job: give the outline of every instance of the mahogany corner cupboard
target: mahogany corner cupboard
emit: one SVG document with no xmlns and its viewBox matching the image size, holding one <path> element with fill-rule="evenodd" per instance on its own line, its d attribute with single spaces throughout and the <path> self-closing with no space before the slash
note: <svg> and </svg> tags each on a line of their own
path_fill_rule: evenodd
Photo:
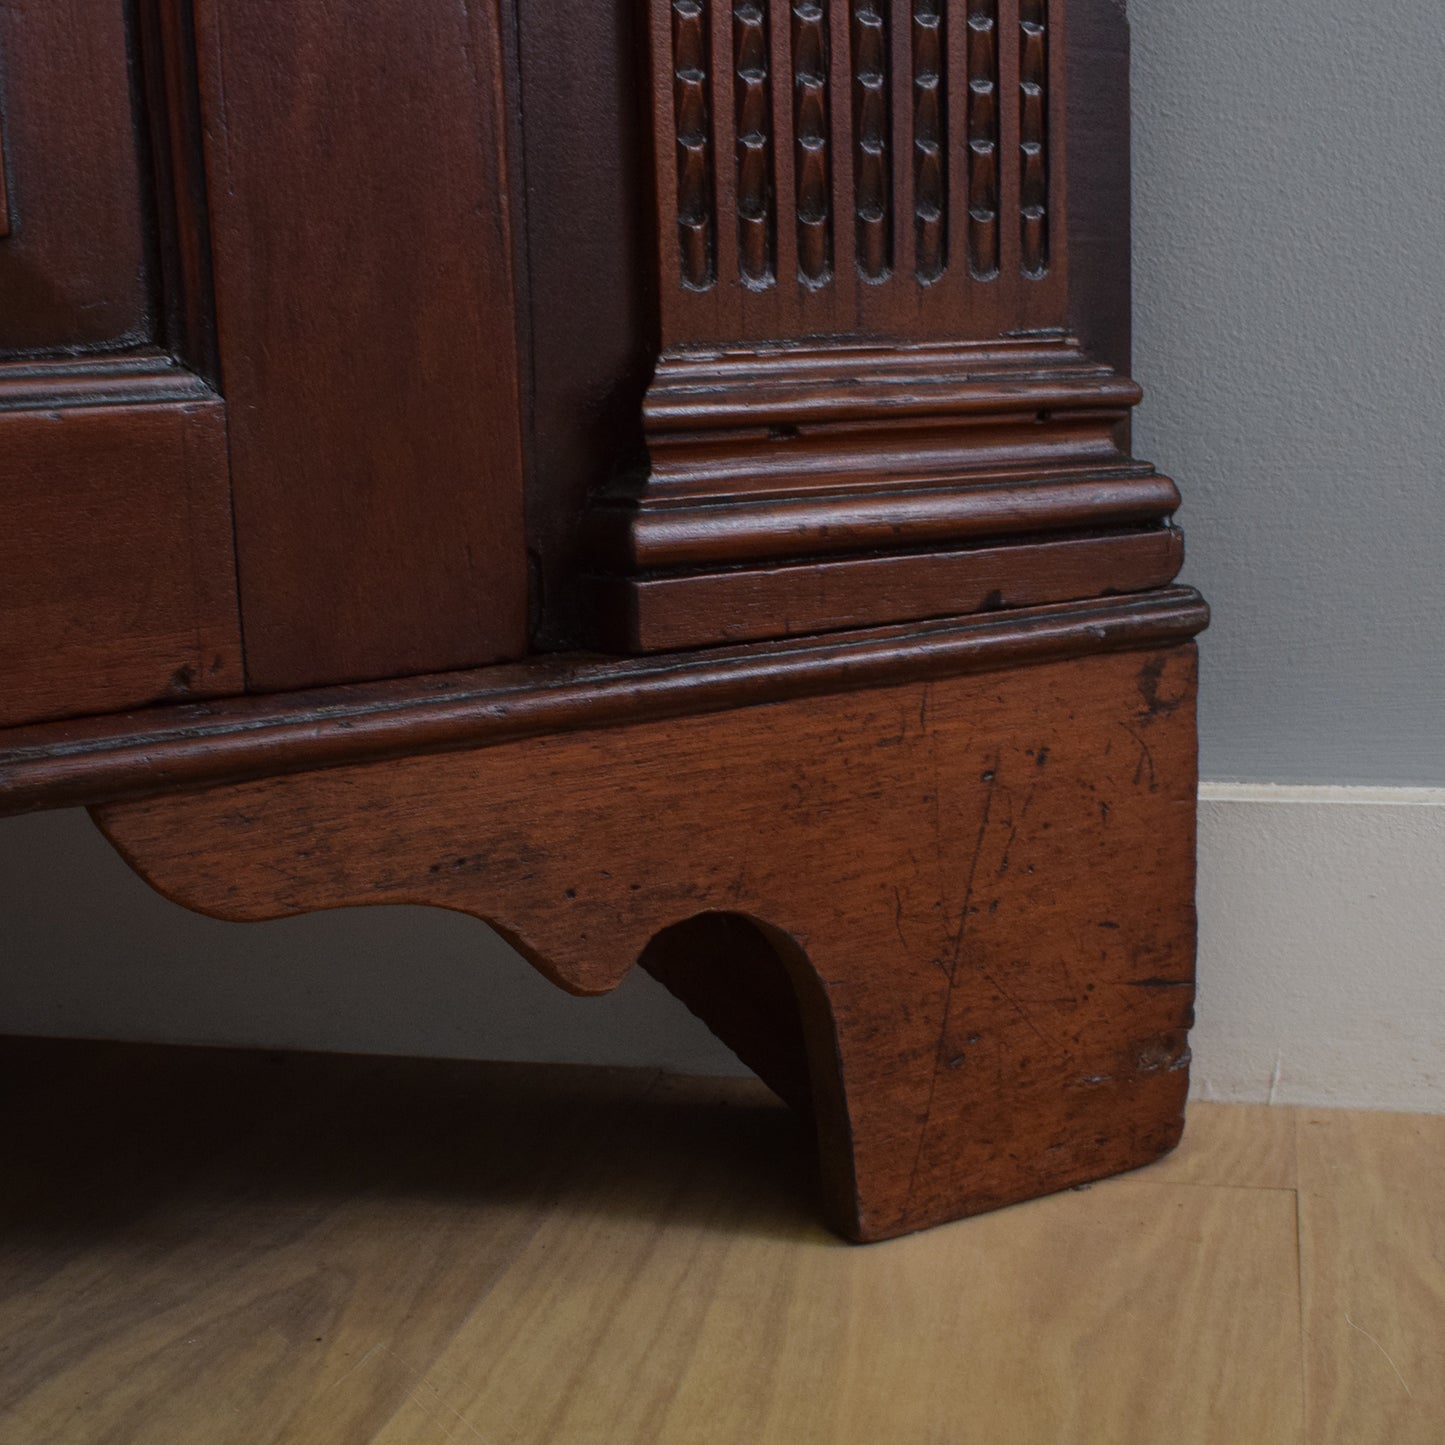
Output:
<svg viewBox="0 0 1445 1445">
<path fill-rule="evenodd" d="M 1130 451 L 1128 35 L 1120 0 L 52 0 L 0 9 L 0 810 L 83 804 L 128 863 L 168 897 L 223 919 L 259 919 L 364 903 L 430 903 L 485 918 L 563 989 L 600 994 L 640 962 L 815 1125 L 828 1220 L 851 1239 L 880 1239 L 1142 1165 L 1175 1145 L 1182 1127 L 1193 994 L 1196 651 L 1205 605 L 1181 586 L 1176 487 Z"/>
</svg>

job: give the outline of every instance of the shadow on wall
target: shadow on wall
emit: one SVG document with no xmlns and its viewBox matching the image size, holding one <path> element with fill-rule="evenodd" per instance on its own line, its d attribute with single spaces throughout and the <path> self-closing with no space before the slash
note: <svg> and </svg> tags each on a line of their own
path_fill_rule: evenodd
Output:
<svg viewBox="0 0 1445 1445">
<path fill-rule="evenodd" d="M 0 820 L 0 1033 L 427 1056 L 649 1066 L 694 1073 L 745 1073 L 731 1053 L 649 977 L 636 969 L 616 992 L 603 998 L 575 999 L 546 982 L 487 926 L 457 913 L 412 907 L 354 909 L 265 923 L 223 923 L 196 915 L 156 895 L 120 860 L 81 811 Z"/>
</svg>

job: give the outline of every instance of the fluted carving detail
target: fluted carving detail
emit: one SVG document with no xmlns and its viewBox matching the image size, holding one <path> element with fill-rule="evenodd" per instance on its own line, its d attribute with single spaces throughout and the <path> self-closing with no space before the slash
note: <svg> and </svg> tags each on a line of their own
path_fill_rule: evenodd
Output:
<svg viewBox="0 0 1445 1445">
<path fill-rule="evenodd" d="M 969 27 L 968 46 L 969 77 L 967 111 L 969 244 L 970 267 L 976 278 L 991 278 L 999 272 L 1000 138 L 998 11 L 997 0 L 971 0 L 968 22 Z"/>
<path fill-rule="evenodd" d="M 678 228 L 683 282 L 692 289 L 709 289 L 715 282 L 715 213 L 713 195 L 708 94 L 708 59 L 707 18 L 704 0 L 671 0 L 674 68 L 674 107 L 676 122 Z"/>
<path fill-rule="evenodd" d="M 912 14 L 914 174 L 916 275 L 925 285 L 941 277 L 946 263 L 947 221 L 945 26 L 943 0 L 914 0 Z"/>
<path fill-rule="evenodd" d="M 1048 0 L 1020 0 L 1020 138 L 1022 261 L 1026 275 L 1041 276 L 1048 270 L 1050 219 L 1048 209 Z"/>
<path fill-rule="evenodd" d="M 853 107 L 855 142 L 855 210 L 858 268 L 867 280 L 882 281 L 889 275 L 892 265 L 892 200 L 889 59 L 889 29 L 885 0 L 852 0 Z"/>
<path fill-rule="evenodd" d="M 768 10 L 760 0 L 737 0 L 733 12 L 738 185 L 739 265 L 743 282 L 752 287 L 768 286 L 774 280 L 775 210 L 772 176 L 772 123 L 770 89 L 770 43 Z"/>
<path fill-rule="evenodd" d="M 829 73 L 830 39 L 827 9 L 817 0 L 795 0 L 791 7 L 798 263 L 800 279 L 812 286 L 826 285 L 832 275 L 832 207 L 829 147 Z"/>
<path fill-rule="evenodd" d="M 1052 28 L 1063 0 L 720 0 L 646 0 L 651 7 L 654 74 L 674 93 L 656 106 L 658 155 L 675 145 L 679 290 L 704 293 L 755 292 L 743 313 L 745 327 L 773 324 L 767 298 L 808 292 L 785 303 L 806 306 L 814 324 L 843 333 L 879 326 L 895 288 L 924 288 L 948 306 L 971 290 L 1051 277 L 1062 285 L 1063 231 L 1051 198 L 1060 188 L 1063 131 L 1051 123 L 1050 69 L 1058 67 L 1064 32 Z M 713 314 L 706 299 L 696 301 L 698 318 Z M 830 295 L 841 310 L 825 317 Z"/>
</svg>

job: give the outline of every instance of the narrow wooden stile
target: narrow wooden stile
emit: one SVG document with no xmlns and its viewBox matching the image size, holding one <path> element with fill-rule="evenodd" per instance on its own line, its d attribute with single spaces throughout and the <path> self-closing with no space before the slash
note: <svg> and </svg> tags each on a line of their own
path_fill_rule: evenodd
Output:
<svg viewBox="0 0 1445 1445">
<path fill-rule="evenodd" d="M 829 303 L 832 330 L 850 329 L 856 325 L 860 284 L 857 260 L 856 230 L 854 222 L 855 168 L 852 114 L 853 71 L 850 0 L 825 0 L 830 8 L 830 108 L 831 214 L 833 295 Z"/>
<path fill-rule="evenodd" d="M 712 132 L 712 166 L 715 260 L 714 287 L 718 328 L 725 334 L 740 328 L 743 299 L 741 263 L 737 227 L 738 178 L 735 59 L 733 45 L 733 0 L 708 0 L 709 59 L 708 87 Z"/>
<path fill-rule="evenodd" d="M 889 290 L 892 301 L 901 287 L 910 293 L 913 288 L 915 254 L 913 64 L 912 24 L 913 0 L 885 0 L 890 9 L 891 31 L 891 100 L 894 160 L 893 172 L 894 264 Z"/>
<path fill-rule="evenodd" d="M 999 0 L 999 69 L 1002 82 L 999 97 L 999 270 L 1002 277 L 1017 278 L 1022 275 L 1021 212 L 1020 102 L 1018 80 L 1021 53 L 1020 34 L 1020 0 Z"/>
</svg>

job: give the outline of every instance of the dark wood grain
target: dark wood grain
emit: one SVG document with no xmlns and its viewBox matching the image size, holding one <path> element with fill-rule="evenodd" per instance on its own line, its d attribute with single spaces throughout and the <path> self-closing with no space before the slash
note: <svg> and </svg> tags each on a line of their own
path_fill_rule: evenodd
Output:
<svg viewBox="0 0 1445 1445">
<path fill-rule="evenodd" d="M 150 212 L 132 100 L 126 9 L 107 0 L 46 0 L 45 4 L 0 6 L 0 57 L 3 61 L 4 136 L 10 232 L 0 252 L 0 354 L 95 348 L 117 349 L 151 340 L 154 308 L 154 274 L 148 243 Z"/>
<path fill-rule="evenodd" d="M 974 61 L 966 17 L 935 2 L 854 6 L 851 0 L 764 0 L 757 7 L 767 42 L 767 106 L 738 101 L 757 65 L 738 67 L 739 48 L 755 43 L 726 0 L 650 0 L 653 121 L 664 351 L 717 342 L 765 344 L 786 336 L 905 337 L 915 340 L 989 339 L 1013 331 L 1063 330 L 1067 323 L 1067 234 L 1059 225 L 1042 260 L 1024 253 L 1024 209 L 1062 216 L 1066 193 L 1064 165 L 1047 163 L 1064 141 L 1062 87 L 1052 84 L 1066 50 L 1064 5 L 1000 0 L 988 72 L 998 89 L 994 182 L 985 188 L 967 132 Z M 762 222 L 775 255 L 759 275 L 741 242 L 740 208 L 749 206 L 747 147 L 738 148 L 742 135 L 757 135 L 772 163 L 772 185 Z M 970 264 L 964 220 L 973 209 L 994 216 L 997 258 L 993 265 Z M 1039 80 L 1051 122 L 1033 143 L 1021 130 L 1021 86 Z M 1034 51 L 1022 44 L 1024 22 L 1044 25 L 1050 42 Z M 884 136 L 894 161 L 883 175 L 872 160 Z M 1036 52 L 1045 68 L 1039 77 L 1026 68 Z"/>
<path fill-rule="evenodd" d="M 511 235 L 499 21 L 494 0 L 398 7 L 378 0 L 321 8 L 264 0 L 240 5 L 198 0 L 195 6 L 224 389 L 231 407 L 231 457 L 249 684 L 260 691 L 469 666 L 525 652 L 526 592 Z"/>
<path fill-rule="evenodd" d="M 161 349 L 145 345 L 117 354 L 61 355 L 9 360 L 0 365 L 0 412 L 45 413 L 68 407 L 149 406 L 177 403 L 216 401 L 216 391 L 201 377 Z"/>
<path fill-rule="evenodd" d="M 4 126 L 3 105 L 0 105 L 0 239 L 8 237 L 11 231 L 9 200 L 9 170 L 4 141 Z"/>
<path fill-rule="evenodd" d="M 1069 325 L 1090 355 L 1124 375 L 1131 373 L 1131 170 L 1129 29 L 1124 0 L 1069 0 L 1069 42 L 1065 55 L 1067 106 L 1068 221 L 1070 256 Z"/>
<path fill-rule="evenodd" d="M 595 561 L 616 571 L 685 568 L 739 555 L 756 561 L 794 555 L 803 536 L 816 557 L 1007 537 L 1140 527 L 1170 516 L 1180 503 L 1176 485 L 1146 465 L 1111 468 L 1101 473 L 1032 480 L 1025 486 L 1002 470 L 955 485 L 927 483 L 841 487 L 835 484 L 787 498 L 752 500 L 740 508 L 737 497 L 679 496 L 653 508 L 616 496 L 595 511 Z"/>
<path fill-rule="evenodd" d="M 155 344 L 216 388 L 220 382 L 203 143 L 204 124 L 198 87 L 192 0 L 134 0 L 133 47 L 140 113 L 136 137 L 148 157 L 152 198 L 153 249 L 158 293 L 153 327 Z"/>
<path fill-rule="evenodd" d="M 656 354 L 657 297 L 650 144 L 642 97 L 647 86 L 643 7 L 628 0 L 601 0 L 562 5 L 532 0 L 518 7 L 521 148 L 526 182 L 525 235 L 528 365 L 524 378 L 528 404 L 527 540 L 537 560 L 535 621 L 538 645 L 552 650 L 581 646 L 586 628 L 578 582 L 589 498 L 617 475 L 645 463 L 641 410 Z"/>
<path fill-rule="evenodd" d="M 490 920 L 557 984 L 581 994 L 611 990 L 662 930 L 722 912 L 777 930 L 804 1042 L 830 1221 L 851 1239 L 881 1239 L 1144 1164 L 1174 1145 L 1182 1129 L 1193 986 L 1194 648 L 1118 654 L 731 712 L 303 774 L 107 807 L 96 816 L 123 856 L 165 894 L 215 916 L 248 920 L 358 904 L 429 903 Z"/>
<path fill-rule="evenodd" d="M 1131 458 L 1121 443 L 1139 387 L 1087 358 L 1069 341 L 1009 339 L 975 347 L 799 345 L 767 352 L 711 351 L 662 359 L 644 408 L 651 465 L 645 482 L 622 482 L 601 497 L 592 512 L 592 568 L 605 579 L 592 588 L 590 639 L 605 647 L 677 647 L 981 609 L 1011 595 L 1022 605 L 1167 584 L 1177 569 L 1121 576 L 1117 558 L 1142 546 L 1123 529 L 1165 521 L 1179 501 L 1172 483 Z M 1014 548 L 1017 573 L 987 584 L 959 549 L 985 535 Z M 1041 551 L 1035 531 L 1088 534 L 1089 544 Z M 1045 556 L 1074 559 L 1039 585 Z M 936 570 L 923 567 L 918 550 L 932 542 L 940 560 Z"/>
<path fill-rule="evenodd" d="M 1095 596 L 1142 592 L 1167 586 L 1178 574 L 1183 562 L 1182 534 L 1168 527 L 1100 536 L 1077 536 L 939 551 L 838 558 L 816 558 L 796 564 L 598 580 L 594 594 L 598 618 L 620 619 L 621 627 L 605 636 L 610 650 L 632 652 L 685 648 L 702 640 L 725 643 L 814 634 L 902 619 L 960 616 L 997 609 L 1019 609 Z"/>
<path fill-rule="evenodd" d="M 683 1003 L 785 1102 L 811 1120 L 813 1109 L 806 1036 L 789 967 L 784 961 L 797 947 L 781 932 L 735 912 L 704 914 L 660 931 L 649 943 L 638 960 L 641 966 Z"/>
<path fill-rule="evenodd" d="M 94 0 L 61 0 L 57 5 L 8 7 L 0 15 L 11 233 L 0 253 L 0 669 L 0 721 L 12 723 L 241 691 L 245 683 L 236 598 L 224 405 L 217 393 L 193 55 L 184 0 L 143 0 L 122 8 Z"/>
<path fill-rule="evenodd" d="M 605 992 L 639 960 L 814 1122 L 833 1224 L 854 1239 L 884 1238 L 1146 1163 L 1179 1137 L 1193 981 L 1194 636 L 1208 618 L 1200 598 L 1178 587 L 1177 489 L 1129 452 L 1127 30 L 1116 0 L 426 0 L 301 7 L 282 0 L 61 0 L 0 10 L 6 203 L 0 237 L 0 738 L 0 813 L 85 802 L 136 869 L 172 897 L 222 917 L 259 918 L 364 903 L 429 903 L 490 919 L 563 988 Z"/>
<path fill-rule="evenodd" d="M 0 411 L 0 449 L 5 477 L 0 553 L 0 721 L 7 723 L 124 708 L 159 700 L 213 696 L 242 690 L 242 660 L 236 608 L 225 451 L 224 407 L 211 401 L 169 405 L 70 406 L 50 411 Z"/>
<path fill-rule="evenodd" d="M 530 737 L 717 712 L 802 697 L 1009 668 L 1112 650 L 1156 648 L 1188 640 L 1206 625 L 1209 612 L 1197 594 L 1185 588 L 1142 596 L 800 640 L 632 660 L 556 657 L 458 674 L 328 689 L 276 698 L 238 699 L 0 732 L 0 813 L 22 812 L 432 751 L 491 746 Z"/>
<path fill-rule="evenodd" d="M 591 509 L 585 565 L 604 579 L 588 590 L 583 637 L 591 646 L 674 647 L 880 620 L 885 592 L 898 598 L 894 617 L 988 605 L 995 589 L 955 586 L 914 572 L 923 543 L 951 552 L 985 533 L 1027 542 L 1026 513 L 1094 534 L 1112 525 L 1096 498 L 1102 480 L 1131 495 L 1135 522 L 1166 520 L 1173 488 L 1129 455 L 1130 414 L 1141 393 L 1127 375 L 1127 223 L 1109 215 L 1127 206 L 1127 100 L 1113 97 L 1126 37 L 1121 16 L 1104 0 L 987 0 L 952 8 L 929 1 L 728 4 L 721 0 L 649 0 L 660 354 L 644 407 L 646 466 L 629 457 Z M 909 492 L 908 526 L 864 535 L 841 518 L 887 517 L 892 493 Z M 1077 482 L 1096 495 L 1072 512 L 1034 501 Z M 1107 565 L 1091 576 L 1073 571 L 1079 597 L 1117 587 Z M 686 541 L 687 561 L 648 554 L 662 535 Z M 805 596 L 802 568 L 816 568 L 826 601 Z M 750 578 L 758 583 L 745 620 L 731 615 Z M 857 547 L 871 565 L 819 563 Z M 1070 260 L 1076 237 L 1084 249 L 1077 285 Z M 957 498 L 966 492 L 973 502 L 965 529 Z"/>
</svg>

